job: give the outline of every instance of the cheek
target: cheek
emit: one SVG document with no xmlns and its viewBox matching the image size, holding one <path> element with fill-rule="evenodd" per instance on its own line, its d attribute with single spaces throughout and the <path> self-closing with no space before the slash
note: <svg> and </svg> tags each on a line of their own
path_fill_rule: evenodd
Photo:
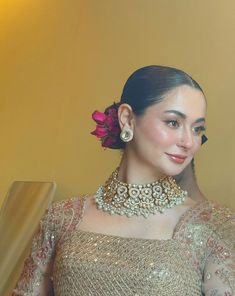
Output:
<svg viewBox="0 0 235 296">
<path fill-rule="evenodd" d="M 195 153 L 199 151 L 201 147 L 201 137 L 198 137 L 195 141 L 193 149 L 193 153 Z"/>
<path fill-rule="evenodd" d="M 168 145 L 173 144 L 176 142 L 177 137 L 176 133 L 172 130 L 167 130 L 161 127 L 157 127 L 148 132 L 149 137 L 154 143 L 155 145 L 160 144 L 168 146 Z"/>
</svg>

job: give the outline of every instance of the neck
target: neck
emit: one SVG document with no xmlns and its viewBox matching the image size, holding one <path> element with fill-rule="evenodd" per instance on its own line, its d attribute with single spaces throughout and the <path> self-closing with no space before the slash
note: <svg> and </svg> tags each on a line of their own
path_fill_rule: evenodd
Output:
<svg viewBox="0 0 235 296">
<path fill-rule="evenodd" d="M 128 184 L 118 180 L 118 168 L 111 175 L 104 185 L 99 188 L 95 196 L 98 209 L 101 209 L 112 214 L 126 215 L 128 217 L 143 215 L 146 219 L 150 214 L 163 213 L 167 209 L 171 208 L 184 202 L 187 193 L 180 188 L 172 177 L 165 177 L 164 179 L 145 184 Z"/>
<path fill-rule="evenodd" d="M 142 184 L 154 182 L 166 176 L 155 168 L 153 168 L 149 167 L 149 165 L 142 162 L 138 159 L 138 161 L 132 153 L 132 155 L 128 155 L 128 151 L 127 148 L 123 155 L 119 166 L 119 170 L 118 179 L 119 180 L 126 183 L 133 184 Z"/>
<path fill-rule="evenodd" d="M 205 200 L 206 199 L 202 192 L 201 192 L 199 187 L 197 181 L 195 174 L 193 171 L 191 164 L 189 164 L 180 175 L 176 176 L 176 178 L 175 178 L 177 183 L 182 189 L 187 191 L 189 196 L 194 200 L 197 201 Z"/>
</svg>

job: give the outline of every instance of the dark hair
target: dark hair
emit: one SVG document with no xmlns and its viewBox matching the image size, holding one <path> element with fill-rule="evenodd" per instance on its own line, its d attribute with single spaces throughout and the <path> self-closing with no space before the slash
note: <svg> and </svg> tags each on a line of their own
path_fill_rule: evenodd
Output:
<svg viewBox="0 0 235 296">
<path fill-rule="evenodd" d="M 186 73 L 181 70 L 175 68 L 164 66 L 152 65 L 141 68 L 136 71 L 129 77 L 124 86 L 121 98 L 120 103 L 125 103 L 129 104 L 132 108 L 133 112 L 137 115 L 142 115 L 146 109 L 146 108 L 163 100 L 165 94 L 175 88 L 183 85 L 187 85 L 191 87 L 200 90 L 203 94 L 203 91 L 197 82 L 190 76 Z"/>
</svg>

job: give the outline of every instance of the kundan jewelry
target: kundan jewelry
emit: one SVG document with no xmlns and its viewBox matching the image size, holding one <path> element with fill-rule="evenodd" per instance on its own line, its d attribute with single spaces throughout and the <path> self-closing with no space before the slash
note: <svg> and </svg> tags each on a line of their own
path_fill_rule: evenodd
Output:
<svg viewBox="0 0 235 296">
<path fill-rule="evenodd" d="M 133 138 L 133 131 L 131 129 L 123 128 L 120 134 L 120 139 L 124 142 L 128 142 L 132 140 Z"/>
<path fill-rule="evenodd" d="M 187 196 L 187 192 L 181 189 L 173 178 L 168 176 L 155 182 L 142 185 L 136 184 L 129 184 L 122 182 L 117 179 L 118 173 L 118 167 L 111 175 L 104 185 L 99 188 L 95 195 L 95 197 L 98 209 L 101 209 L 112 214 L 126 215 L 127 217 L 138 216 L 143 216 L 146 218 L 151 214 L 155 214 L 158 212 L 163 213 L 167 209 L 171 208 L 176 205 L 182 204 Z"/>
</svg>

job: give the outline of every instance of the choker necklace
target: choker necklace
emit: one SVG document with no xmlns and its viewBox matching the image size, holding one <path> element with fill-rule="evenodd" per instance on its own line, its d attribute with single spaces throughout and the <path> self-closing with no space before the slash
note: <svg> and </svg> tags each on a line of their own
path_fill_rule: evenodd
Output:
<svg viewBox="0 0 235 296">
<path fill-rule="evenodd" d="M 129 184 L 122 182 L 117 179 L 119 167 L 111 175 L 104 185 L 99 188 L 95 195 L 95 199 L 97 204 L 98 209 L 101 209 L 112 214 L 126 215 L 127 217 L 138 216 L 143 216 L 146 218 L 151 214 L 155 214 L 158 212 L 163 213 L 167 209 L 171 208 L 176 205 L 182 204 L 187 196 L 187 191 L 182 190 L 176 183 L 176 181 L 170 176 L 165 177 L 155 182 L 142 185 L 136 184 Z"/>
</svg>

